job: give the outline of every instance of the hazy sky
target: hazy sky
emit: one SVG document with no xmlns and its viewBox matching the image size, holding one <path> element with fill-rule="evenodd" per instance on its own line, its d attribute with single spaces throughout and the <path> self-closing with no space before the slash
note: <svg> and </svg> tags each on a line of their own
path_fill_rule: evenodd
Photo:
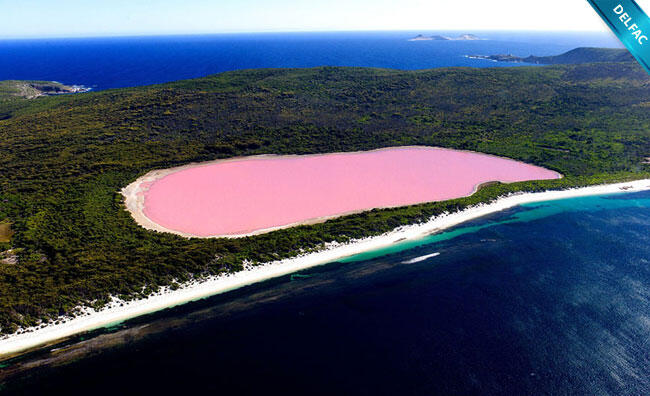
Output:
<svg viewBox="0 0 650 396">
<path fill-rule="evenodd" d="M 378 0 L 79 0 L 0 0 L 0 37 L 48 37 L 235 32 L 352 30 L 566 30 L 605 31 L 607 28 L 585 0 L 402 0 L 396 1 Z M 646 11 L 650 11 L 650 0 L 636 0 Z"/>
</svg>

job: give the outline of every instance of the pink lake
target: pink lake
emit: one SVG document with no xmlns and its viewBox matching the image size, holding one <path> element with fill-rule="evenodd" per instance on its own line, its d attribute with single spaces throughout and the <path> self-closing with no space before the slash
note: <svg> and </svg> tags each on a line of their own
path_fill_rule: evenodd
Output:
<svg viewBox="0 0 650 396">
<path fill-rule="evenodd" d="M 275 228 L 315 221 L 374 208 L 391 207 L 451 199 L 471 195 L 479 184 L 491 181 L 511 182 L 559 178 L 559 173 L 539 167 L 508 159 L 478 153 L 426 147 L 403 147 L 364 152 L 300 156 L 251 157 L 193 166 L 174 171 L 154 181 L 144 193 L 144 214 L 152 221 L 170 230 L 197 236 L 230 236 L 252 234 Z"/>
</svg>

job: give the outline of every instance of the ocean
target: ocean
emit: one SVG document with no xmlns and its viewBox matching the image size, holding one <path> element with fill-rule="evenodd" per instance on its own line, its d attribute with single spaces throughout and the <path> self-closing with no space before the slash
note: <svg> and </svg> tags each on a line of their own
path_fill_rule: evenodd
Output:
<svg viewBox="0 0 650 396">
<path fill-rule="evenodd" d="M 510 53 L 518 56 L 559 54 L 580 46 L 620 47 L 619 41 L 610 33 L 485 32 L 413 32 L 300 33 L 234 34 L 215 35 L 100 38 L 0 40 L 0 80 L 15 79 L 58 81 L 65 84 L 86 86 L 95 90 L 146 85 L 198 77 L 238 69 L 261 68 L 333 66 L 359 66 L 411 70 L 452 66 L 487 67 L 500 67 L 516 65 L 485 60 L 469 59 L 465 55 L 486 55 Z M 426 41 L 412 42 L 407 40 L 421 33 L 457 36 L 461 33 L 473 33 L 487 40 L 473 41 Z"/>
<path fill-rule="evenodd" d="M 124 323 L 61 345 L 59 351 L 94 340 L 68 365 L 52 364 L 30 372 L 18 382 L 5 384 L 7 392 L 15 394 L 205 394 L 330 395 L 334 394 L 389 395 L 650 395 L 650 193 L 643 192 L 570 199 L 528 204 L 466 223 L 449 231 L 277 279 Z M 60 352 L 27 356 L 23 361 L 42 362 Z"/>
</svg>

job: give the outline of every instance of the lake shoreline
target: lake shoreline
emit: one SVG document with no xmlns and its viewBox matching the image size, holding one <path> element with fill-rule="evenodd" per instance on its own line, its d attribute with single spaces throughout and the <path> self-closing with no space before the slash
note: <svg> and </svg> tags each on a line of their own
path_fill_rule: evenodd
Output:
<svg viewBox="0 0 650 396">
<path fill-rule="evenodd" d="M 162 288 L 156 293 L 148 298 L 131 301 L 122 301 L 116 298 L 105 308 L 99 311 L 88 308 L 83 308 L 81 314 L 73 318 L 60 319 L 58 324 L 48 324 L 20 331 L 0 338 L 0 359 L 12 357 L 24 351 L 51 344 L 70 336 L 103 327 L 143 315 L 226 292 L 266 280 L 286 275 L 309 268 L 330 263 L 361 253 L 383 248 L 400 242 L 419 239 L 435 232 L 439 232 L 462 223 L 523 204 L 587 196 L 635 192 L 650 190 L 650 178 L 630 182 L 600 185 L 581 188 L 533 193 L 520 193 L 507 195 L 490 203 L 476 205 L 454 213 L 439 215 L 423 223 L 401 227 L 381 235 L 362 239 L 343 244 L 331 243 L 324 246 L 323 250 L 295 257 L 254 266 L 246 265 L 244 270 L 236 273 L 211 277 L 201 281 L 193 281 L 174 290 L 168 287 Z"/>
<path fill-rule="evenodd" d="M 140 177 L 121 190 L 126 209 L 138 225 L 152 231 L 171 233 L 186 238 L 240 238 L 258 235 L 278 230 L 290 228 L 302 225 L 311 225 L 321 223 L 333 219 L 360 213 L 374 209 L 389 209 L 432 202 L 468 197 L 477 192 L 481 187 L 498 181 L 506 184 L 519 181 L 559 179 L 564 176 L 558 172 L 509 158 L 467 150 L 461 150 L 432 146 L 410 146 L 387 147 L 363 151 L 341 152 L 297 155 L 293 154 L 286 155 L 266 154 L 229 158 L 188 164 L 176 167 L 153 170 Z M 252 231 L 227 233 L 199 233 L 186 231 L 161 224 L 147 214 L 147 208 L 146 201 L 151 187 L 159 181 L 169 176 L 182 172 L 211 167 L 217 165 L 251 161 L 282 160 L 306 160 L 315 158 L 340 157 L 381 153 L 387 153 L 414 150 L 426 152 L 430 151 L 439 155 L 446 153 L 477 156 L 493 161 L 507 161 L 515 170 L 524 167 L 544 170 L 548 173 L 549 177 L 539 178 L 532 177 L 532 170 L 529 178 L 515 178 L 511 179 L 495 176 L 495 178 L 485 177 L 474 183 L 470 191 L 469 189 L 457 195 L 451 195 L 438 199 L 433 198 L 417 200 L 410 202 L 392 202 L 382 205 L 370 205 L 350 210 L 344 210 L 336 213 L 311 216 L 296 221 L 280 222 L 260 228 L 253 227 Z M 449 189 L 449 185 L 464 184 L 459 179 L 454 179 L 450 182 L 442 182 L 436 189 L 444 191 Z"/>
</svg>

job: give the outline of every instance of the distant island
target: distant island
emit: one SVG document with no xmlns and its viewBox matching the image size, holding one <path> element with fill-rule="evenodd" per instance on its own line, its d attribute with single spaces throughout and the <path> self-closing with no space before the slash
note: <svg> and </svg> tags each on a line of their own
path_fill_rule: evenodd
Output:
<svg viewBox="0 0 650 396">
<path fill-rule="evenodd" d="M 7 81 L 0 81 L 0 97 L 5 99 L 15 97 L 29 99 L 33 99 L 39 97 L 86 92 L 90 90 L 90 88 L 74 85 L 71 86 L 62 84 L 57 82 L 47 81 L 27 81 L 9 80 Z"/>
<path fill-rule="evenodd" d="M 580 47 L 562 54 L 553 56 L 537 56 L 519 57 L 511 54 L 505 55 L 469 55 L 468 58 L 473 59 L 491 60 L 497 62 L 524 63 L 549 65 L 558 64 L 576 64 L 587 63 L 610 62 L 633 62 L 634 58 L 626 49 L 606 48 L 598 48 Z"/>
<path fill-rule="evenodd" d="M 479 37 L 472 34 L 463 34 L 457 37 L 451 37 L 439 35 L 425 36 L 420 34 L 415 37 L 408 40 L 411 41 L 466 41 L 485 40 Z"/>
</svg>

